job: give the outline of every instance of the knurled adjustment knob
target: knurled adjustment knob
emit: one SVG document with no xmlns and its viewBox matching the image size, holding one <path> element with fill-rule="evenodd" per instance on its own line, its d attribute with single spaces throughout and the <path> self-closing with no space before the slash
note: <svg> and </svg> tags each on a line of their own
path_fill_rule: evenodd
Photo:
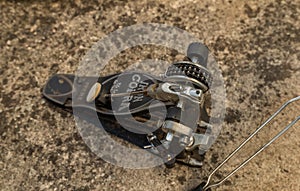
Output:
<svg viewBox="0 0 300 191">
<path fill-rule="evenodd" d="M 207 91 L 211 85 L 212 81 L 212 76 L 210 72 L 205 68 L 204 67 L 189 61 L 182 61 L 171 65 L 167 70 L 165 74 L 167 78 L 174 80 L 172 81 L 180 80 L 184 80 L 189 81 L 199 88 L 200 88 L 205 91 Z"/>
</svg>

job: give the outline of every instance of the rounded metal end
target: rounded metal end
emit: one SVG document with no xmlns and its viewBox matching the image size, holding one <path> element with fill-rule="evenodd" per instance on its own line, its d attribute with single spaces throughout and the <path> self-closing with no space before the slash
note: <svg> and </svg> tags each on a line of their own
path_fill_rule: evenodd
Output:
<svg viewBox="0 0 300 191">
<path fill-rule="evenodd" d="M 201 65 L 206 68 L 207 67 L 207 63 L 209 52 L 208 48 L 203 44 L 198 42 L 195 42 L 190 44 L 187 50 L 187 57 L 193 62 Z"/>
<path fill-rule="evenodd" d="M 97 83 L 94 84 L 91 88 L 87 96 L 86 100 L 87 102 L 91 102 L 95 100 L 96 98 L 100 93 L 102 85 L 101 84 L 97 82 Z"/>
</svg>

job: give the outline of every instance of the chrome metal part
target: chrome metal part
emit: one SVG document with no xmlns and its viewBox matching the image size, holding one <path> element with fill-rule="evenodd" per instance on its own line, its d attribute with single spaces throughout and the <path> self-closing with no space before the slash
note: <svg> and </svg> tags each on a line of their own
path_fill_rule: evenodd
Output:
<svg viewBox="0 0 300 191">
<path fill-rule="evenodd" d="M 182 136 L 179 141 L 180 145 L 184 147 L 185 147 L 189 145 L 192 143 L 193 143 L 193 141 L 192 137 L 186 136 Z"/>
<path fill-rule="evenodd" d="M 172 131 L 170 132 L 175 132 L 181 135 L 184 135 L 189 137 L 192 136 L 193 130 L 191 128 L 184 125 L 183 124 L 168 120 L 166 120 L 163 125 L 162 128 L 164 131 L 168 132 Z"/>
<path fill-rule="evenodd" d="M 174 103 L 178 103 L 179 102 L 181 98 L 186 99 L 187 99 L 198 104 L 202 101 L 202 97 L 203 93 L 201 89 L 196 89 L 190 86 L 186 86 L 174 83 L 172 83 L 166 82 L 158 85 L 156 84 L 151 86 L 147 88 L 147 95 L 155 99 L 163 101 L 170 101 Z"/>
<path fill-rule="evenodd" d="M 177 82 L 184 83 L 189 83 L 191 87 L 191 85 L 202 89 L 204 92 L 208 90 L 211 84 L 212 80 L 212 76 L 211 76 L 209 71 L 205 67 L 198 63 L 196 63 L 189 61 L 181 61 L 176 63 L 175 63 L 169 67 L 165 73 L 165 77 L 167 81 L 174 82 L 179 83 Z"/>
<path fill-rule="evenodd" d="M 198 148 L 202 146 L 200 145 L 206 145 L 210 142 L 209 141 L 210 136 L 208 135 L 203 134 L 193 133 L 193 144 L 187 147 L 186 146 L 186 150 L 193 150 L 198 147 Z"/>
</svg>

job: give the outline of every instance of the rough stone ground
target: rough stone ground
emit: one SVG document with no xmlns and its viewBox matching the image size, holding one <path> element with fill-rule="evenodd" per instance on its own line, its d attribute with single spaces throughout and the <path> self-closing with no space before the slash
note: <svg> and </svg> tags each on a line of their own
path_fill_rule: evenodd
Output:
<svg viewBox="0 0 300 191">
<path fill-rule="evenodd" d="M 207 175 L 219 162 L 285 101 L 300 94 L 300 1 L 230 1 L 193 0 L 135 1 L 121 1 L 123 2 L 88 0 L 64 1 L 2 1 L 0 3 L 0 65 L 1 85 L 0 104 L 0 190 L 188 190 Z M 163 23 L 181 28 L 193 34 L 207 44 L 218 60 L 225 80 L 227 95 L 226 103 L 227 111 L 224 127 L 218 140 L 207 154 L 204 167 L 200 169 L 179 165 L 172 169 L 167 169 L 162 166 L 151 169 L 139 170 L 125 169 L 111 165 L 96 157 L 84 143 L 78 133 L 71 115 L 45 101 L 41 95 L 41 89 L 49 77 L 55 73 L 74 73 L 80 60 L 92 45 L 107 34 L 119 28 L 143 22 Z M 237 174 L 215 190 L 300 190 L 300 152 L 298 152 L 300 144 L 299 123 L 279 140 Z M 239 155 L 222 172 L 227 172 L 237 163 L 287 123 L 299 114 L 299 103 L 295 103 L 293 108 L 287 110 L 268 128 L 263 132 L 246 148 L 247 152 Z M 171 51 L 158 47 L 146 47 L 121 55 L 120 63 L 114 69 L 122 71 L 130 62 L 148 58 L 156 58 L 170 61 L 175 58 Z"/>
</svg>

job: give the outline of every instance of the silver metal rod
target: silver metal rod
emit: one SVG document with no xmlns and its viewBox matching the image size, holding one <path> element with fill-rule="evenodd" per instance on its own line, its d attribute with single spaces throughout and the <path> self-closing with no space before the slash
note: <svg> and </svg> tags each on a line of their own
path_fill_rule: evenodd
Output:
<svg viewBox="0 0 300 191">
<path fill-rule="evenodd" d="M 203 186 L 204 191 L 213 186 L 216 186 L 222 183 L 228 178 L 231 176 L 237 171 L 251 160 L 259 153 L 263 150 L 268 146 L 279 137 L 288 129 L 292 126 L 298 121 L 300 116 L 299 116 L 282 131 L 263 147 L 245 161 L 238 167 L 234 170 L 227 176 L 222 180 L 216 183 L 212 184 L 210 184 L 211 179 L 214 174 L 230 159 L 247 143 L 264 127 L 278 115 L 282 110 L 286 108 L 289 104 L 294 102 L 300 100 L 300 96 L 299 96 L 290 100 L 285 103 L 269 118 L 259 127 L 243 142 L 230 154 L 225 158 L 223 162 L 218 165 L 211 173 L 208 177 L 208 178 L 204 187 Z"/>
<path fill-rule="evenodd" d="M 265 149 L 282 135 L 289 129 L 294 125 L 300 120 L 300 116 L 299 116 L 287 126 L 274 137 L 267 143 L 263 146 L 246 160 L 242 163 L 225 177 L 221 180 L 213 184 L 209 185 L 205 187 L 204 186 L 204 190 L 208 190 L 206 189 L 217 186 L 221 184 L 229 178 L 236 172 L 242 168 L 244 166 L 256 156 Z"/>
</svg>

